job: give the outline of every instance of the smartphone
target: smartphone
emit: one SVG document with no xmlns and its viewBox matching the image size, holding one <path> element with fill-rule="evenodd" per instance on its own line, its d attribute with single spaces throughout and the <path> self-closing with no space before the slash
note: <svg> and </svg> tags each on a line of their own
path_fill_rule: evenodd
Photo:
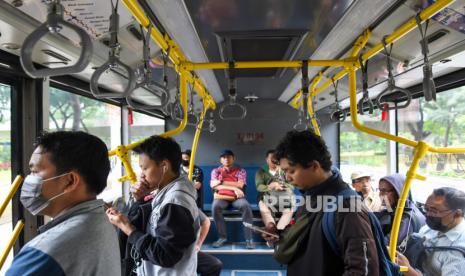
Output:
<svg viewBox="0 0 465 276">
<path fill-rule="evenodd" d="M 261 228 L 249 223 L 245 222 L 243 222 L 243 225 L 248 228 L 256 232 L 262 233 L 279 239 L 279 236 L 277 234 L 271 233 L 266 231 Z"/>
</svg>

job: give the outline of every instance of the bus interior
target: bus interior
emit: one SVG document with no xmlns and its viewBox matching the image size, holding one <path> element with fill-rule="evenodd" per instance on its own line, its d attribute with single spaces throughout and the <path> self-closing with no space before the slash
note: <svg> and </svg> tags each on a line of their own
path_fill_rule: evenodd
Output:
<svg viewBox="0 0 465 276">
<path fill-rule="evenodd" d="M 255 172 L 265 164 L 265 153 L 276 146 L 285 133 L 293 129 L 313 131 L 322 137 L 330 150 L 333 164 L 348 184 L 353 171 L 369 172 L 375 190 L 381 177 L 397 172 L 407 175 L 406 188 L 420 206 L 435 188 L 446 186 L 465 191 L 465 141 L 461 135 L 465 129 L 465 70 L 465 1 L 439 0 L 191 0 L 53 0 L 0 0 L 0 200 L 5 201 L 0 220 L 2 260 L 1 275 L 8 269 L 13 257 L 49 218 L 31 216 L 22 206 L 19 199 L 20 180 L 14 181 L 17 175 L 28 175 L 28 161 L 35 137 L 42 131 L 82 130 L 100 137 L 110 150 L 111 171 L 106 190 L 98 197 L 125 206 L 130 197 L 129 189 L 139 171 L 137 159 L 131 150 L 148 136 L 161 134 L 175 139 L 183 150 L 192 149 L 190 178 L 194 162 L 204 173 L 202 210 L 211 218 L 213 195 L 209 186 L 211 170 L 219 166 L 219 154 L 224 148 L 234 151 L 236 163 L 247 171 L 247 198 L 254 212 L 254 224 L 262 226 L 258 209 Z M 241 219 L 236 210 L 229 208 L 226 218 L 231 244 L 223 248 L 212 248 L 211 243 L 217 238 L 214 223 L 201 250 L 220 258 L 224 265 L 222 275 L 285 275 L 286 268 L 271 258 L 273 252 L 258 234 L 253 236 L 257 247 L 251 251 L 244 248 Z"/>
</svg>

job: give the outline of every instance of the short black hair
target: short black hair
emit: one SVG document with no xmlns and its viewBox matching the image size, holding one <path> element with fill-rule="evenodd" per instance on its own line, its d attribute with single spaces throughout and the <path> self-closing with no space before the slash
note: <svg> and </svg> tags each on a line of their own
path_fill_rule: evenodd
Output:
<svg viewBox="0 0 465 276">
<path fill-rule="evenodd" d="M 322 138 L 310 131 L 289 131 L 276 147 L 276 157 L 278 160 L 285 158 L 294 164 L 299 164 L 305 168 L 309 167 L 309 163 L 313 161 L 318 161 L 321 167 L 326 171 L 330 171 L 332 166 L 331 157 L 326 145 Z"/>
<path fill-rule="evenodd" d="M 133 149 L 133 151 L 139 154 L 146 154 L 151 160 L 155 161 L 157 165 L 164 160 L 168 160 L 171 164 L 172 169 L 175 174 L 179 176 L 179 171 L 182 159 L 181 150 L 179 144 L 175 140 L 171 138 L 167 138 L 155 135 L 148 138 L 144 141 L 138 146 Z"/>
<path fill-rule="evenodd" d="M 433 194 L 437 196 L 442 196 L 444 197 L 444 201 L 448 208 L 452 210 L 461 210 L 463 216 L 465 213 L 465 194 L 464 192 L 454 188 L 448 187 L 440 187 L 442 188 L 435 189 L 433 190 Z"/>
<path fill-rule="evenodd" d="M 93 135 L 80 131 L 59 131 L 55 132 L 44 132 L 37 138 L 35 146 L 41 148 L 44 153 L 50 153 L 51 161 L 56 168 L 58 174 L 62 174 L 75 169 L 83 178 L 87 186 L 88 191 L 99 195 L 105 188 L 107 184 L 107 180 L 110 170 L 110 163 L 108 155 L 108 149 L 104 142 L 99 138 Z"/>
<path fill-rule="evenodd" d="M 193 152 L 189 149 L 187 149 L 183 151 L 182 154 L 188 155 L 190 157 L 192 153 Z"/>
<path fill-rule="evenodd" d="M 275 154 L 276 153 L 275 149 L 269 149 L 268 151 L 267 149 L 266 156 L 267 157 L 271 154 Z"/>
</svg>

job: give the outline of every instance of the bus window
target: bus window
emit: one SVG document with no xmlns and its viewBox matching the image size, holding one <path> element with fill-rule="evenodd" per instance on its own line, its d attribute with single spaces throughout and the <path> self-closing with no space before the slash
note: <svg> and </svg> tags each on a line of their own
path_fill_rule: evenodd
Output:
<svg viewBox="0 0 465 276">
<path fill-rule="evenodd" d="M 3 200 L 7 195 L 10 186 L 12 182 L 11 161 L 11 87 L 8 85 L 0 84 L 0 199 Z M 10 237 L 12 230 L 12 211 L 11 200 L 0 219 L 0 236 L 4 237 Z M 11 250 L 3 267 L 8 267 L 12 260 L 13 254 Z M 5 248 L 8 241 L 9 240 L 3 237 L 0 241 L 0 248 Z M 0 275 L 4 273 L 3 269 L 0 273 Z"/>
<path fill-rule="evenodd" d="M 465 100 L 465 87 L 463 86 L 446 91 L 437 94 L 437 98 L 436 102 L 427 102 L 422 98 L 413 100 L 409 107 L 405 109 L 399 110 L 398 121 L 399 119 L 399 134 L 408 138 L 418 140 L 424 140 L 434 147 L 465 147 L 465 139 L 462 134 L 465 130 L 465 107 L 463 103 Z M 431 194 L 433 189 L 446 186 L 464 190 L 465 170 L 465 154 L 444 154 L 428 153 L 420 163 L 419 168 L 419 173 L 429 176 L 426 181 L 422 181 L 414 180 L 412 187 L 412 192 L 416 200 L 421 202 L 425 202 L 427 197 Z M 412 158 L 412 150 L 408 147 L 399 146 L 399 171 L 405 173 L 410 165 Z"/>
<path fill-rule="evenodd" d="M 51 87 L 50 89 L 49 112 L 49 131 L 65 130 L 84 131 L 95 135 L 102 139 L 106 144 L 108 149 L 112 149 L 121 144 L 121 108 L 116 106 Z M 122 170 L 121 161 L 114 156 L 111 160 L 111 171 L 108 179 L 107 188 L 98 196 L 106 201 L 111 201 L 116 198 L 122 196 L 122 189 L 121 184 L 118 180 L 122 175 Z"/>
<path fill-rule="evenodd" d="M 379 179 L 388 173 L 388 157 L 387 155 L 389 142 L 386 140 L 361 132 L 353 127 L 350 115 L 346 120 L 340 124 L 340 170 L 343 178 L 347 183 L 351 183 L 350 177 L 353 172 L 360 171 L 372 175 L 373 187 L 377 188 Z M 377 108 L 372 116 L 367 114 L 359 117 L 365 125 L 385 132 L 389 132 L 389 120 L 381 122 L 381 114 Z"/>
<path fill-rule="evenodd" d="M 129 129 L 128 133 L 129 139 L 129 143 L 133 143 L 146 138 L 152 135 L 160 134 L 165 132 L 165 120 L 147 115 L 145 114 L 133 111 L 132 114 L 132 124 L 129 124 Z M 139 175 L 140 171 L 138 160 L 138 157 L 131 151 L 132 156 L 131 159 L 131 163 L 134 171 Z"/>
</svg>

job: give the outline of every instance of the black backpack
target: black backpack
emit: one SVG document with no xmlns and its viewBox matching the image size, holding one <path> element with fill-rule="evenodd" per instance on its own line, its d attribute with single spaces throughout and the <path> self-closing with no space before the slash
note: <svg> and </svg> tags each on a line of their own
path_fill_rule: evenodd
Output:
<svg viewBox="0 0 465 276">
<path fill-rule="evenodd" d="M 404 254 L 407 258 L 411 266 L 419 270 L 423 270 L 422 266 L 425 261 L 427 251 L 449 251 L 451 250 L 460 252 L 465 258 L 465 248 L 461 247 L 453 246 L 424 246 L 425 238 L 417 235 L 413 233 L 409 238 L 407 243 L 406 250 Z"/>
</svg>

